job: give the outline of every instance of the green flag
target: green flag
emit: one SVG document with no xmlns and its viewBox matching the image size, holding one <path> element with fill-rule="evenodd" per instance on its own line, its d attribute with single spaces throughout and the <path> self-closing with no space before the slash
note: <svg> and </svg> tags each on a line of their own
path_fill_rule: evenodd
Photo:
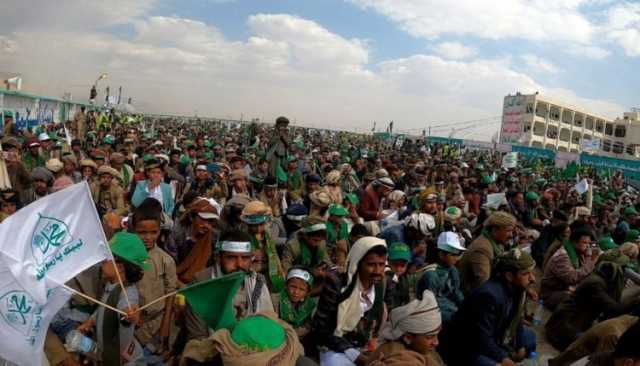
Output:
<svg viewBox="0 0 640 366">
<path fill-rule="evenodd" d="M 236 322 L 235 313 L 233 307 L 233 299 L 236 293 L 241 286 L 245 276 L 244 272 L 235 272 L 230 274 L 203 282 L 198 283 L 177 291 L 184 296 L 191 307 L 198 316 L 205 321 L 208 326 L 215 330 L 223 328 L 232 329 Z"/>
<path fill-rule="evenodd" d="M 568 163 L 565 168 L 562 174 L 564 179 L 567 180 L 574 179 L 578 171 L 578 166 L 576 163 L 572 161 L 573 162 Z"/>
<path fill-rule="evenodd" d="M 285 172 L 280 164 L 278 164 L 276 168 L 276 177 L 280 183 L 285 183 L 288 181 L 288 177 L 286 172 Z"/>
</svg>

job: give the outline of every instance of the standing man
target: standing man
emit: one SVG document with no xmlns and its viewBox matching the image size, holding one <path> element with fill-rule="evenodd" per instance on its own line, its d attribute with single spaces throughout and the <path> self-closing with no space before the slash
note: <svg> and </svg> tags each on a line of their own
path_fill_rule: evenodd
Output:
<svg viewBox="0 0 640 366">
<path fill-rule="evenodd" d="M 288 155 L 289 144 L 288 129 L 289 120 L 285 117 L 281 116 L 276 119 L 275 126 L 275 134 L 270 144 L 271 147 L 267 154 L 267 159 L 269 162 L 269 176 L 277 177 L 278 167 L 282 168 L 281 164 Z"/>
<path fill-rule="evenodd" d="M 73 122 L 73 132 L 75 137 L 81 141 L 85 141 L 87 115 L 86 117 L 85 106 L 82 106 L 79 111 L 75 114 Z"/>
</svg>

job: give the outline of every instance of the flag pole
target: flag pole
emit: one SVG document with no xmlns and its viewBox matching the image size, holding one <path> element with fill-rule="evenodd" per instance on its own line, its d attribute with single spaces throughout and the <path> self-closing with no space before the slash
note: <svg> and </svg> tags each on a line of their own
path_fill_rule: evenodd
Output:
<svg viewBox="0 0 640 366">
<path fill-rule="evenodd" d="M 128 314 L 123 311 L 113 307 L 107 304 L 87 295 L 76 290 L 72 288 L 65 284 L 66 285 L 62 285 L 62 287 L 71 292 L 87 300 L 102 306 L 117 313 L 127 316 L 127 315 Z"/>
<path fill-rule="evenodd" d="M 104 230 L 100 230 L 103 235 L 105 245 L 110 255 L 110 259 L 113 263 L 115 272 L 118 282 L 120 285 L 127 305 L 129 309 L 133 309 L 130 302 L 126 289 L 124 285 L 116 264 L 114 255 L 110 247 L 109 242 L 106 238 L 106 235 L 104 234 Z M 93 200 L 93 197 L 91 195 L 88 183 L 87 181 L 83 181 L 86 186 L 86 192 L 91 200 Z M 99 223 L 103 223 L 95 207 L 93 211 Z"/>
<path fill-rule="evenodd" d="M 173 292 L 166 294 L 152 301 L 137 309 L 137 311 L 141 311 L 148 307 L 168 298 L 177 294 L 179 292 L 177 291 L 173 291 Z"/>
</svg>

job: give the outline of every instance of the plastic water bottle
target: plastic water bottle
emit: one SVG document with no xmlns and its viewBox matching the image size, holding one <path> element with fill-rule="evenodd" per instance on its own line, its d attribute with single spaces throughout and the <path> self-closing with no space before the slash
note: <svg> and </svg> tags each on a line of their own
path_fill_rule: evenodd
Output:
<svg viewBox="0 0 640 366">
<path fill-rule="evenodd" d="M 537 327 L 542 325 L 543 320 L 544 308 L 544 304 L 542 299 L 540 299 L 536 307 L 534 312 L 532 321 L 533 325 Z"/>
<path fill-rule="evenodd" d="M 523 361 L 522 366 L 540 366 L 538 356 L 536 352 L 531 352 L 528 358 Z"/>
<path fill-rule="evenodd" d="M 97 345 L 92 339 L 86 336 L 80 332 L 76 330 L 71 330 L 67 335 L 65 341 L 65 347 L 68 352 L 81 353 L 87 355 L 94 353 L 96 351 Z"/>
</svg>

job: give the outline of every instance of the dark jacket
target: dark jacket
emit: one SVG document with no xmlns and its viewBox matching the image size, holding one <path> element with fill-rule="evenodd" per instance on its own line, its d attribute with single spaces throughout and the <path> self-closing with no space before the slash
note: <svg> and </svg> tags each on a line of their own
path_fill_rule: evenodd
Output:
<svg viewBox="0 0 640 366">
<path fill-rule="evenodd" d="M 579 334 L 589 329 L 602 313 L 604 319 L 612 318 L 623 313 L 625 309 L 620 301 L 621 286 L 623 279 L 623 273 L 618 266 L 612 263 L 604 263 L 579 284 L 569 298 L 560 304 L 548 321 L 545 326 L 547 338 L 552 345 L 560 350 L 564 350 L 577 338 Z"/>
<path fill-rule="evenodd" d="M 503 280 L 491 279 L 480 286 L 466 298 L 454 316 L 448 331 L 444 330 L 441 355 L 447 355 L 446 363 L 450 365 L 471 365 L 481 354 L 498 362 L 509 356 L 513 349 L 509 345 L 516 339 L 522 339 L 524 328 L 521 321 L 518 321 L 515 331 L 515 339 L 506 340 L 512 320 L 516 317 L 520 317 L 519 310 L 524 293 L 512 291 Z"/>
<path fill-rule="evenodd" d="M 312 334 L 318 346 L 337 352 L 342 352 L 350 348 L 360 349 L 368 344 L 371 338 L 376 337 L 380 330 L 382 324 L 384 309 L 384 294 L 385 286 L 381 283 L 375 286 L 375 300 L 372 308 L 364 314 L 355 330 L 340 337 L 334 335 L 337 324 L 338 306 L 349 297 L 354 287 L 356 279 L 354 279 L 349 287 L 344 292 L 340 292 L 347 282 L 346 275 L 340 275 L 336 273 L 330 273 L 325 279 L 325 283 L 319 298 L 317 309 L 312 321 Z"/>
</svg>

